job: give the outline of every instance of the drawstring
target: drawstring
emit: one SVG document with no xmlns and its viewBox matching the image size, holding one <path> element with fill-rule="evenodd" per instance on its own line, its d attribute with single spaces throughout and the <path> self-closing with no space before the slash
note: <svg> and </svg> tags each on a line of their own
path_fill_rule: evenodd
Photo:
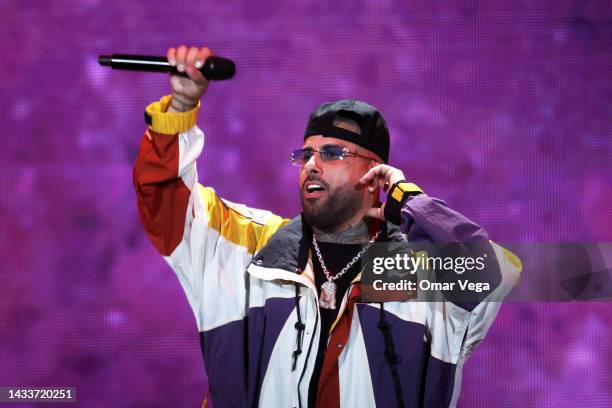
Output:
<svg viewBox="0 0 612 408">
<path fill-rule="evenodd" d="M 390 367 L 396 396 L 397 406 L 400 408 L 404 408 L 403 395 L 397 366 L 399 359 L 395 352 L 389 325 L 385 319 L 383 303 L 380 303 L 380 315 L 378 327 L 381 330 L 384 337 L 385 347 L 384 355 L 386 360 Z"/>
<path fill-rule="evenodd" d="M 297 321 L 294 326 L 297 331 L 296 342 L 296 349 L 293 353 L 293 360 L 292 371 L 295 371 L 298 357 L 302 352 L 301 345 L 302 347 L 303 331 L 305 330 L 305 326 L 301 319 L 300 307 L 299 302 L 299 284 L 295 282 L 295 296 L 297 315 Z"/>
<path fill-rule="evenodd" d="M 295 298 L 297 317 L 297 321 L 294 326 L 297 331 L 296 340 L 296 348 L 292 355 L 293 360 L 292 367 L 292 371 L 296 371 L 297 360 L 302 351 L 303 333 L 305 329 L 305 325 L 302 321 L 299 303 L 300 299 L 299 295 L 300 287 L 296 281 L 295 286 Z M 297 260 L 299 266 L 295 271 L 296 275 L 302 272 L 302 268 L 308 261 L 310 257 L 310 245 L 300 245 Z M 303 214 L 302 217 L 302 230 L 304 237 L 312 237 L 312 230 L 308 223 L 303 221 Z M 298 388 L 298 395 L 299 393 L 299 386 Z M 304 242 L 310 242 L 308 240 Z"/>
</svg>

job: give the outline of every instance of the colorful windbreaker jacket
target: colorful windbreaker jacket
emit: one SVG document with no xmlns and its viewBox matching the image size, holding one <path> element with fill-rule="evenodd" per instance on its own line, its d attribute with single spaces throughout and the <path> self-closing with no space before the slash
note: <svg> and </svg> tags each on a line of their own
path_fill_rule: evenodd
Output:
<svg viewBox="0 0 612 408">
<path fill-rule="evenodd" d="M 309 385 L 319 344 L 320 322 L 318 298 L 312 269 L 308 230 L 299 217 L 289 221 L 269 212 L 231 203 L 218 197 L 214 190 L 198 183 L 196 160 L 203 150 L 204 134 L 196 125 L 197 108 L 185 113 L 165 113 L 171 97 L 165 97 L 147 107 L 145 117 L 149 126 L 142 140 L 134 170 L 134 180 L 140 215 L 149 238 L 176 274 L 196 318 L 209 385 L 209 395 L 216 407 L 307 407 Z M 360 303 L 360 279 L 359 275 L 347 291 L 330 334 L 317 393 L 318 407 L 455 407 L 459 394 L 462 367 L 468 356 L 484 338 L 500 307 L 500 303 L 484 301 L 467 306 L 447 301 L 432 302 L 392 301 L 377 303 Z M 482 228 L 436 199 L 423 195 L 404 197 L 417 186 L 406 184 L 406 191 L 395 191 L 387 198 L 399 204 L 400 231 L 390 223 L 385 223 L 385 240 L 423 239 L 441 242 L 485 241 L 499 264 L 495 281 L 497 295 L 507 293 L 517 282 L 521 268 L 520 261 L 510 252 L 490 241 Z"/>
</svg>

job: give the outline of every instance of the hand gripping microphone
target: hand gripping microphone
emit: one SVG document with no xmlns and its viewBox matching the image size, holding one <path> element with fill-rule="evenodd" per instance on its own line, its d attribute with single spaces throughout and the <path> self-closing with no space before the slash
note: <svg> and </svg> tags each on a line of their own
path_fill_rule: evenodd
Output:
<svg viewBox="0 0 612 408">
<path fill-rule="evenodd" d="M 168 62 L 166 57 L 119 54 L 114 54 L 110 55 L 99 55 L 98 60 L 99 64 L 103 66 L 108 66 L 113 69 L 154 72 L 164 72 L 179 76 L 187 77 L 186 72 L 180 72 Z M 235 66 L 234 62 L 228 59 L 216 56 L 212 56 L 206 59 L 200 71 L 207 80 L 224 80 L 231 79 L 235 73 Z"/>
</svg>

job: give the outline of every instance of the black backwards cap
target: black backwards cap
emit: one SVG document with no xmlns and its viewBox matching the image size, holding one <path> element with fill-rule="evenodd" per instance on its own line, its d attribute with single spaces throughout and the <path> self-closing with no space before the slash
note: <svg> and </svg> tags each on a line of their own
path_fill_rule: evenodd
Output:
<svg viewBox="0 0 612 408">
<path fill-rule="evenodd" d="M 390 143 L 388 127 L 381 113 L 374 107 L 362 101 L 351 99 L 340 100 L 340 101 L 323 103 L 311 114 L 306 129 L 304 140 L 311 136 L 318 135 L 337 138 L 354 143 L 376 154 L 386 163 L 388 162 Z M 355 122 L 359 126 L 358 133 L 338 126 L 341 119 L 347 119 Z"/>
</svg>

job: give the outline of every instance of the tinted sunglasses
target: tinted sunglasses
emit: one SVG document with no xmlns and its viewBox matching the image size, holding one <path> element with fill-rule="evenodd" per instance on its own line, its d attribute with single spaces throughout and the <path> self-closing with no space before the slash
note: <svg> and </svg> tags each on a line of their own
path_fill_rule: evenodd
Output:
<svg viewBox="0 0 612 408">
<path fill-rule="evenodd" d="M 308 147 L 294 150 L 291 154 L 290 159 L 295 166 L 304 166 L 312 157 L 315 153 L 319 153 L 322 161 L 331 163 L 335 162 L 339 162 L 350 156 L 356 156 L 372 160 L 376 159 L 365 156 L 349 151 L 345 146 L 330 144 L 326 144 L 319 149 L 315 149 Z"/>
</svg>

